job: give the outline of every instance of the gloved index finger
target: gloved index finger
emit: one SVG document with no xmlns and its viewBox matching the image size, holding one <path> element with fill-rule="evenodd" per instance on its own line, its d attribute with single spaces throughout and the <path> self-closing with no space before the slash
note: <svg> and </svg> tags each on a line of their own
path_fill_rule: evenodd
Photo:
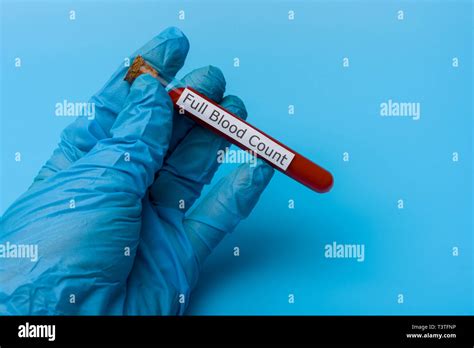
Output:
<svg viewBox="0 0 474 348">
<path fill-rule="evenodd" d="M 131 62 L 135 56 L 140 55 L 161 72 L 169 76 L 174 76 L 184 64 L 189 48 L 189 42 L 185 35 L 177 28 L 171 27 L 166 29 L 147 43 L 133 54 L 130 60 Z M 130 84 L 123 80 L 129 67 L 122 64 L 106 83 L 101 90 L 92 97 L 92 102 L 96 102 L 96 108 L 102 108 L 110 111 L 116 114 L 120 112 L 130 88 Z"/>
<path fill-rule="evenodd" d="M 110 137 L 110 130 L 118 114 L 122 109 L 130 89 L 129 83 L 123 80 L 128 68 L 122 65 L 102 88 L 90 99 L 94 106 L 94 116 L 91 120 L 81 117 L 63 130 L 59 146 L 48 161 L 42 168 L 34 180 L 35 184 L 44 180 L 67 168 L 73 163 L 89 152 L 99 140 Z M 189 43 L 185 35 L 178 28 L 168 28 L 155 37 L 136 52 L 134 56 L 140 54 L 158 68 L 169 75 L 174 76 L 184 63 L 189 47 Z"/>
</svg>

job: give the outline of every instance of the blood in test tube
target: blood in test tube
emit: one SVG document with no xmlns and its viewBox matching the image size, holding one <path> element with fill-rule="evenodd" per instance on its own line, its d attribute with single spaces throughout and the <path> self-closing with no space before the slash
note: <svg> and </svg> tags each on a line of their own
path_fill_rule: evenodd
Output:
<svg viewBox="0 0 474 348">
<path fill-rule="evenodd" d="M 161 76 L 159 71 L 144 60 L 141 56 L 137 56 L 128 71 L 125 80 L 131 83 L 141 74 L 147 73 L 158 79 L 167 90 L 175 108 L 184 110 L 186 115 L 199 124 L 221 136 L 243 149 L 263 159 L 273 167 L 290 177 L 317 192 L 322 193 L 327 192 L 333 187 L 333 177 L 330 172 L 301 155 L 272 137 L 253 126 L 190 87 L 181 85 L 178 81 Z"/>
</svg>

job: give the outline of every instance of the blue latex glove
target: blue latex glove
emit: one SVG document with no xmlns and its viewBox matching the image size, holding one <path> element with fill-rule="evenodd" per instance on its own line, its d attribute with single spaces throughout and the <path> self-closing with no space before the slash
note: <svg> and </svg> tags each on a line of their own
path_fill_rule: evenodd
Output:
<svg viewBox="0 0 474 348">
<path fill-rule="evenodd" d="M 81 117 L 63 131 L 60 144 L 51 158 L 40 171 L 33 184 L 6 212 L 1 221 L 0 244 L 37 245 L 39 256 L 37 263 L 27 259 L 0 259 L 0 314 L 31 315 L 50 314 L 148 314 L 183 314 L 203 261 L 222 238 L 250 213 L 273 173 L 273 169 L 261 161 L 254 167 L 244 164 L 214 186 L 198 206 L 187 212 L 198 197 L 204 185 L 210 182 L 217 168 L 216 152 L 228 146 L 226 141 L 173 111 L 172 102 L 163 87 L 150 75 L 141 75 L 131 86 L 123 80 L 127 68 L 122 66 L 90 101 L 96 103 L 96 118 L 91 120 Z M 173 76 L 183 65 L 189 46 L 187 39 L 177 28 L 168 28 L 133 55 L 140 54 L 164 73 Z M 246 110 L 241 100 L 233 96 L 223 97 L 225 81 L 220 70 L 211 66 L 193 71 L 184 78 L 185 82 L 241 117 L 246 118 Z M 184 201 L 185 209 L 179 208 Z"/>
</svg>

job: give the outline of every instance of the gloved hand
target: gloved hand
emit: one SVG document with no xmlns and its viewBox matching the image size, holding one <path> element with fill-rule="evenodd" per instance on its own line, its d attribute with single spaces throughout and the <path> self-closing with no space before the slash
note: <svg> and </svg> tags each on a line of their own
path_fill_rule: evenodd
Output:
<svg viewBox="0 0 474 348">
<path fill-rule="evenodd" d="M 68 314 L 102 314 L 109 315 L 132 314 L 183 314 L 203 261 L 222 238 L 250 213 L 273 174 L 273 168 L 260 160 L 254 168 L 245 163 L 215 185 L 198 206 L 188 211 L 200 194 L 204 185 L 209 183 L 218 166 L 216 159 L 217 151 L 229 145 L 224 139 L 199 126 L 173 110 L 172 102 L 163 87 L 151 75 L 140 75 L 131 86 L 123 80 L 128 68 L 122 66 L 92 99 L 96 109 L 95 120 L 79 118 L 62 132 L 60 144 L 34 180 L 33 184 L 6 212 L 1 220 L 0 245 L 38 245 L 38 262 L 25 258 L 0 258 L 0 314 L 31 315 Z M 189 47 L 187 39 L 177 28 L 168 28 L 134 54 L 140 54 L 165 74 L 174 76 L 183 64 Z M 234 96 L 223 97 L 226 81 L 218 68 L 210 66 L 193 71 L 183 79 L 186 83 L 241 117 L 246 118 L 246 110 L 240 99 Z"/>
</svg>

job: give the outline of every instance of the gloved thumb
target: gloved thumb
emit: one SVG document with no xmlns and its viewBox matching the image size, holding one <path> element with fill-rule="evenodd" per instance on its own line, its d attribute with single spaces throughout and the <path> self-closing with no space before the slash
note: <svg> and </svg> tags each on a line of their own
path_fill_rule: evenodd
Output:
<svg viewBox="0 0 474 348">
<path fill-rule="evenodd" d="M 256 165 L 246 164 L 241 165 L 237 169 L 217 183 L 203 200 L 189 215 L 184 222 L 185 230 L 196 254 L 199 264 L 202 264 L 205 259 L 223 238 L 235 228 L 240 221 L 248 216 L 256 204 L 261 194 L 269 182 L 274 172 L 273 168 L 262 160 L 258 159 Z"/>
<path fill-rule="evenodd" d="M 143 74 L 134 81 L 124 105 L 111 129 L 111 137 L 99 141 L 90 152 L 72 165 L 66 172 L 87 173 L 98 178 L 97 183 L 103 182 L 109 185 L 116 186 L 115 191 L 126 191 L 143 197 L 147 189 L 153 182 L 155 173 L 161 168 L 164 156 L 167 152 L 172 130 L 172 116 L 173 112 L 172 101 L 165 90 L 156 79 L 147 74 Z"/>
</svg>

